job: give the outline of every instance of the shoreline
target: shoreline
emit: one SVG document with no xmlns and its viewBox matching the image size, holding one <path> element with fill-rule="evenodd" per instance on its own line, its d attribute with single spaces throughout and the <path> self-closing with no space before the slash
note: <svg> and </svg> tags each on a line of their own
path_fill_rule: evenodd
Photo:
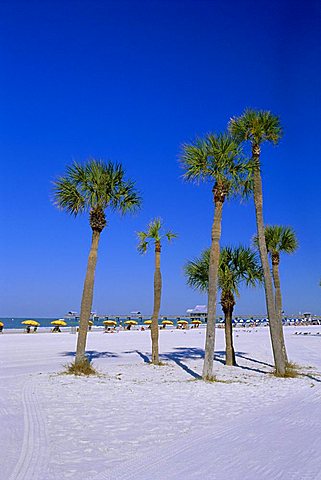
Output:
<svg viewBox="0 0 321 480">
<path fill-rule="evenodd" d="M 4 328 L 0 335 L 7 335 L 11 334 L 18 335 L 20 334 L 27 335 L 43 334 L 48 333 L 56 335 L 63 334 L 77 335 L 78 331 L 72 331 L 71 325 L 66 327 L 60 327 L 61 332 L 52 332 L 52 327 L 38 327 L 36 332 L 30 331 L 32 332 L 27 333 L 24 328 Z M 134 326 L 129 330 L 119 327 L 114 330 L 109 332 L 105 332 L 104 326 L 98 326 L 100 325 L 92 327 L 88 334 L 97 333 L 113 334 L 123 332 L 138 332 L 149 331 L 149 330 L 146 326 L 143 331 L 141 328 L 143 325 Z M 257 329 L 265 329 L 269 327 L 269 324 L 249 325 L 246 324 L 242 325 L 237 325 L 233 326 L 233 332 L 251 330 L 249 331 L 254 331 Z M 203 332 L 206 328 L 206 324 L 202 324 L 197 328 L 188 328 L 182 329 L 175 326 L 168 326 L 164 329 L 159 327 L 159 332 L 166 331 L 181 331 L 185 332 L 197 330 Z M 319 329 L 321 333 L 321 325 L 301 324 L 284 324 L 283 328 L 290 328 L 301 329 L 305 328 L 314 329 Z M 224 324 L 216 324 L 216 330 L 224 330 Z"/>
</svg>

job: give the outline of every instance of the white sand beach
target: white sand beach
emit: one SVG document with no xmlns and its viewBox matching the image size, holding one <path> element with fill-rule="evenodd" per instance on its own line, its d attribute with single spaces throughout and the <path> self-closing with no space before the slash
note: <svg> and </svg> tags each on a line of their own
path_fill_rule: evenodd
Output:
<svg viewBox="0 0 321 480">
<path fill-rule="evenodd" d="M 219 480 L 286 480 L 321 479 L 320 435 L 321 429 L 321 327 L 288 327 L 284 329 L 290 359 L 303 367 L 298 378 L 280 379 L 272 376 L 272 358 L 268 328 L 235 329 L 235 344 L 239 367 L 227 367 L 223 365 L 224 331 L 217 329 L 216 362 L 217 382 L 207 383 L 197 380 L 201 372 L 205 329 L 195 329 L 186 331 L 166 330 L 160 332 L 160 349 L 165 366 L 155 367 L 147 364 L 150 353 L 150 331 L 124 331 L 114 334 L 89 332 L 87 350 L 101 376 L 88 378 L 61 375 L 64 365 L 73 359 L 76 337 L 69 333 L 5 334 L 0 336 L 0 442 L 2 449 L 0 480 L 58 480 L 62 479 L 93 480 L 163 480 L 167 479 L 184 480 L 200 479 Z"/>
</svg>

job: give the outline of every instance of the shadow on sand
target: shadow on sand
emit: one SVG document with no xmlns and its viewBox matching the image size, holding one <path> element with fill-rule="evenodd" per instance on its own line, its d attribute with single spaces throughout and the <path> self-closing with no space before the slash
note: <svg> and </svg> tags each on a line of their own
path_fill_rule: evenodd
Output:
<svg viewBox="0 0 321 480">
<path fill-rule="evenodd" d="M 88 358 L 89 362 L 91 362 L 95 359 L 102 358 L 115 358 L 120 356 L 116 354 L 111 352 L 106 351 L 104 352 L 100 352 L 92 350 L 90 351 L 86 351 L 86 357 Z M 75 353 L 74 351 L 70 351 L 68 352 L 64 352 L 61 354 L 62 356 L 71 357 L 75 357 Z"/>
<path fill-rule="evenodd" d="M 201 375 L 196 372 L 184 363 L 184 360 L 196 360 L 204 358 L 204 350 L 199 348 L 193 347 L 188 348 L 184 347 L 176 347 L 173 352 L 160 354 L 160 359 L 163 361 L 172 361 L 175 363 L 187 373 L 195 379 L 201 379 Z M 244 359 L 254 363 L 259 364 L 273 368 L 273 366 L 249 357 L 243 352 L 236 352 L 236 357 Z M 237 365 L 237 368 L 244 370 L 251 371 L 263 374 L 268 374 L 270 372 L 257 368 L 246 366 Z M 215 351 L 215 361 L 225 365 L 225 351 Z M 138 350 L 123 353 L 137 353 L 145 363 L 150 363 L 150 357 L 149 355 Z"/>
<path fill-rule="evenodd" d="M 171 352 L 160 354 L 160 360 L 165 362 L 168 361 L 172 361 L 175 363 L 188 374 L 195 379 L 201 379 L 201 375 L 196 372 L 184 363 L 184 360 L 196 360 L 204 358 L 204 349 L 193 347 L 177 347 Z M 91 363 L 94 359 L 104 358 L 116 358 L 120 356 L 115 353 L 107 351 L 102 352 L 91 350 L 86 352 L 86 356 Z M 235 352 L 236 359 L 243 359 L 253 363 L 255 365 L 261 365 L 273 369 L 273 365 L 250 357 L 244 352 Z M 135 353 L 140 356 L 144 363 L 149 364 L 151 360 L 149 353 L 144 353 L 138 350 L 124 351 L 123 354 L 128 354 Z M 248 366 L 240 365 L 235 365 L 242 370 L 250 371 L 262 374 L 270 374 L 270 371 Z M 214 360 L 224 365 L 225 365 L 225 351 L 216 351 L 215 354 Z M 69 351 L 61 353 L 62 356 L 71 357 L 75 357 L 75 351 Z M 310 374 L 304 374 L 310 379 L 321 383 L 321 380 Z"/>
</svg>

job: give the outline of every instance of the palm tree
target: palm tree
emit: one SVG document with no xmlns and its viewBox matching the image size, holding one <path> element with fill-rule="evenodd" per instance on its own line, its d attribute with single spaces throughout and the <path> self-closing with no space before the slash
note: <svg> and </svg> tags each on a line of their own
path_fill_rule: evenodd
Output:
<svg viewBox="0 0 321 480">
<path fill-rule="evenodd" d="M 228 134 L 209 134 L 203 139 L 198 139 L 192 144 L 183 145 L 183 151 L 181 155 L 181 159 L 185 173 L 184 177 L 188 180 L 208 181 L 213 184 L 212 192 L 215 208 L 211 236 L 211 243 L 209 264 L 208 307 L 204 363 L 203 367 L 202 378 L 209 381 L 214 380 L 213 368 L 215 337 L 215 328 L 216 306 L 217 288 L 220 247 L 222 213 L 223 205 L 226 199 L 237 194 L 245 195 L 250 188 L 251 184 L 248 174 L 247 164 L 241 157 L 241 149 L 238 143 Z"/>
<path fill-rule="evenodd" d="M 277 144 L 282 134 L 282 131 L 279 118 L 268 111 L 256 111 L 252 109 L 248 109 L 239 117 L 231 118 L 229 125 L 229 131 L 237 141 L 242 142 L 249 141 L 252 149 L 252 157 L 254 197 L 256 216 L 257 232 L 259 249 L 264 276 L 266 303 L 270 326 L 270 333 L 275 365 L 276 375 L 280 376 L 284 376 L 286 372 L 286 357 L 283 353 L 286 352 L 283 336 L 281 334 L 282 326 L 276 312 L 271 274 L 269 267 L 267 250 L 265 241 L 263 211 L 263 200 L 261 170 L 260 155 L 261 157 L 261 145 L 266 142 Z"/>
<path fill-rule="evenodd" d="M 221 304 L 225 319 L 226 366 L 236 365 L 235 353 L 233 344 L 232 325 L 232 317 L 236 299 L 239 295 L 239 289 L 241 284 L 254 287 L 263 280 L 263 272 L 258 258 L 256 252 L 247 247 L 240 246 L 238 247 L 226 247 L 221 250 L 220 257 L 218 277 L 218 285 L 221 292 Z M 210 250 L 208 249 L 202 253 L 201 257 L 193 261 L 189 261 L 185 267 L 185 272 L 187 279 L 187 283 L 191 286 L 202 291 L 208 291 L 208 275 L 210 255 Z"/>
<path fill-rule="evenodd" d="M 122 165 L 110 163 L 105 163 L 99 160 L 92 159 L 83 165 L 75 163 L 67 168 L 66 174 L 54 182 L 54 202 L 57 207 L 76 217 L 83 213 L 89 213 L 89 221 L 92 232 L 92 238 L 81 302 L 80 321 L 76 352 L 75 365 L 79 365 L 86 361 L 85 353 L 87 333 L 93 298 L 94 280 L 97 258 L 98 246 L 101 233 L 107 224 L 106 217 L 106 209 L 124 214 L 136 210 L 140 205 L 141 201 L 133 182 L 125 179 L 125 175 Z"/>
<path fill-rule="evenodd" d="M 154 301 L 151 328 L 152 352 L 152 363 L 155 365 L 159 365 L 159 338 L 158 321 L 161 301 L 162 283 L 162 279 L 160 265 L 160 259 L 162 244 L 165 237 L 169 242 L 178 236 L 176 234 L 170 231 L 164 232 L 162 231 L 163 227 L 163 222 L 161 218 L 156 218 L 149 223 L 146 233 L 145 231 L 136 232 L 139 239 L 138 250 L 142 254 L 146 253 L 150 243 L 154 244 L 155 252 L 155 261 L 154 284 Z"/>
<path fill-rule="evenodd" d="M 274 226 L 265 226 L 265 238 L 267 250 L 270 256 L 272 265 L 272 274 L 275 292 L 275 306 L 278 317 L 282 326 L 282 299 L 279 273 L 280 253 L 286 253 L 290 254 L 295 252 L 298 247 L 298 242 L 294 230 L 290 227 L 276 225 Z M 256 236 L 254 242 L 257 247 L 258 245 L 258 238 Z M 282 337 L 283 335 L 283 327 L 282 329 Z M 286 356 L 286 351 L 284 353 Z"/>
</svg>

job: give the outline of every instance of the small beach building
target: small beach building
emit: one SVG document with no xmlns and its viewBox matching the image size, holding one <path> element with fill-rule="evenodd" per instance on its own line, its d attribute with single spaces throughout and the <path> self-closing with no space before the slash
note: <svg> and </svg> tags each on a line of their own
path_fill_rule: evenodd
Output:
<svg viewBox="0 0 321 480">
<path fill-rule="evenodd" d="M 207 320 L 207 306 L 205 305 L 196 305 L 195 307 L 191 309 L 187 309 L 187 311 L 186 312 L 191 319 L 202 319 Z"/>
</svg>

